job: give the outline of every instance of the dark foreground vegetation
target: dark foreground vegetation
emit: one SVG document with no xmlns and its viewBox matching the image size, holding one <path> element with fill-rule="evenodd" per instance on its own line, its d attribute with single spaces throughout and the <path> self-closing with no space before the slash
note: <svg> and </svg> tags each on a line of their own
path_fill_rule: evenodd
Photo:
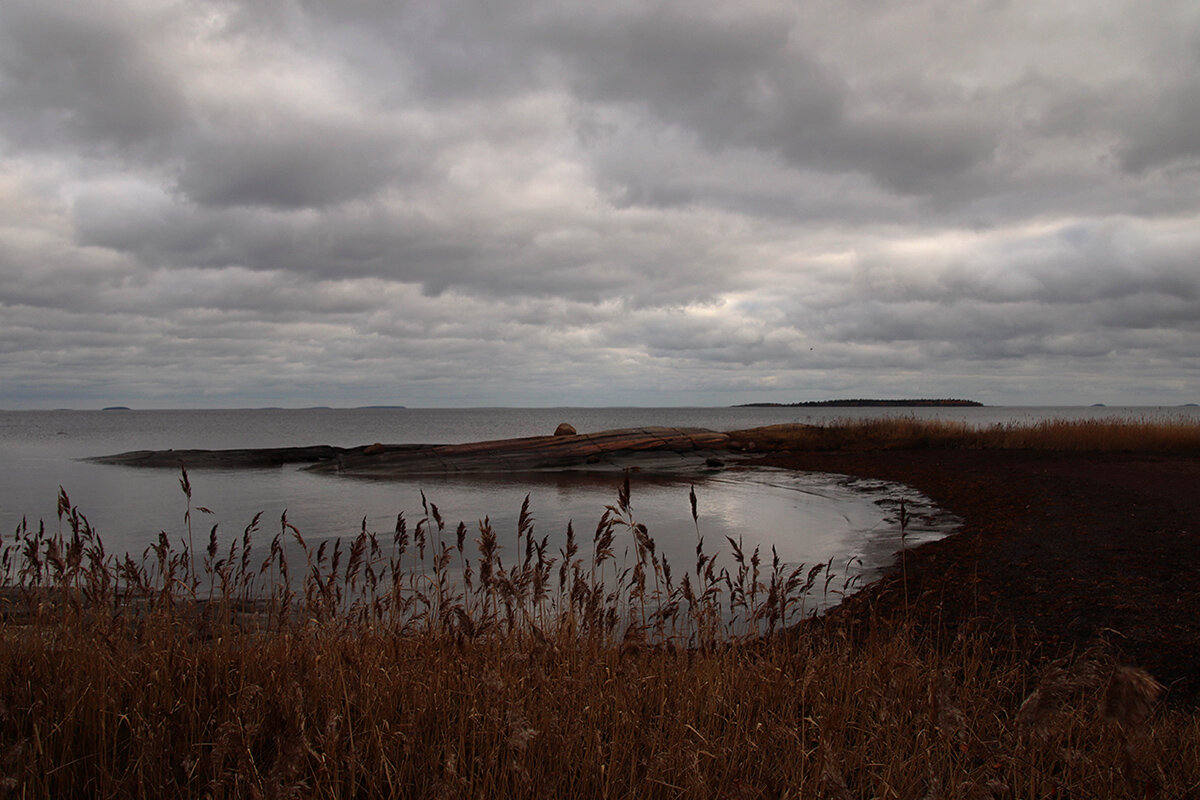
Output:
<svg viewBox="0 0 1200 800">
<path fill-rule="evenodd" d="M 1030 425 L 1004 424 L 978 427 L 962 422 L 904 417 L 844 421 L 829 425 L 783 424 L 729 432 L 735 446 L 775 451 L 797 451 L 978 450 L 1021 450 L 1049 452 L 1183 454 L 1200 456 L 1200 423 L 1184 417 L 1173 421 L 1108 419 L 1041 421 Z"/>
<path fill-rule="evenodd" d="M 810 620 L 811 594 L 843 588 L 823 566 L 785 566 L 727 541 L 718 559 L 699 517 L 697 563 L 669 566 L 657 555 L 651 533 L 637 523 L 627 484 L 585 538 L 568 529 L 556 543 L 537 534 L 526 508 L 515 532 L 445 524 L 432 503 L 421 520 L 328 543 L 307 542 L 285 517 L 268 525 L 257 518 L 235 537 L 213 532 L 190 548 L 192 522 L 201 518 L 184 473 L 184 529 L 133 557 L 105 553 L 100 537 L 63 492 L 57 521 L 20 527 L 0 543 L 4 612 L 0 628 L 0 793 L 28 797 L 709 797 L 956 798 L 1195 797 L 1200 790 L 1200 719 L 1194 707 L 1160 702 L 1164 686 L 1099 635 L 1075 646 L 1051 647 L 986 610 L 941 624 L 917 550 L 904 556 L 893 575 L 836 615 Z M 885 454 L 953 454 L 957 465 L 987 453 L 1131 451 L 1142 454 L 1196 452 L 1197 425 L 1055 425 L 992 432 L 990 440 L 952 426 L 890 422 L 828 429 L 741 431 L 737 440 L 780 461 L 814 459 L 829 466 L 886 462 Z"/>
<path fill-rule="evenodd" d="M 970 400 L 945 398 L 941 399 L 875 399 L 857 398 L 787 403 L 764 402 L 743 404 L 739 407 L 892 407 L 982 407 L 982 403 Z"/>
</svg>

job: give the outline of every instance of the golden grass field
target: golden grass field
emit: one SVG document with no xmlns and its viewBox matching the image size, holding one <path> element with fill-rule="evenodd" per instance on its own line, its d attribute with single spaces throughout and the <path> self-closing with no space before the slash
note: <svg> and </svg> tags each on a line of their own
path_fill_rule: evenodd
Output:
<svg viewBox="0 0 1200 800">
<path fill-rule="evenodd" d="M 526 509 L 515 532 L 446 524 L 432 503 L 421 520 L 331 543 L 310 543 L 284 518 L 268 525 L 257 519 L 233 539 L 199 531 L 200 548 L 162 539 L 142 555 L 111 554 L 63 491 L 57 520 L 21 527 L 0 542 L 4 613 L 0 626 L 0 794 L 15 797 L 299 797 L 1029 798 L 1194 797 L 1200 794 L 1200 718 L 1194 709 L 1161 707 L 1154 678 L 1097 647 L 1040 660 L 985 618 L 943 636 L 929 626 L 859 610 L 857 621 L 809 618 L 804 594 L 831 579 L 817 566 L 790 567 L 703 540 L 703 518 L 697 518 L 697 564 L 665 566 L 634 516 L 627 481 L 581 546 L 572 530 L 556 541 L 536 536 Z M 978 431 L 904 420 L 809 429 L 763 429 L 737 437 L 759 449 L 905 447 L 1196 450 L 1198 425 L 1064 423 Z M 183 472 L 181 506 L 188 541 L 202 516 Z M 625 566 L 612 555 L 628 541 L 636 558 Z"/>
</svg>

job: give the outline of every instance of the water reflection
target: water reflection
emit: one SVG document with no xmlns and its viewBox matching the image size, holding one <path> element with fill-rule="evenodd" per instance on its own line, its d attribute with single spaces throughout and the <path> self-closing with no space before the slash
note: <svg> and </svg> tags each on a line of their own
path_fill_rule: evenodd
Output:
<svg viewBox="0 0 1200 800">
<path fill-rule="evenodd" d="M 756 549 L 766 572 L 776 555 L 785 570 L 824 563 L 836 574 L 830 587 L 861 586 L 892 562 L 902 543 L 897 508 L 903 497 L 912 518 L 906 537 L 909 546 L 944 535 L 958 522 L 910 488 L 880 481 L 864 481 L 836 475 L 756 468 L 734 468 L 714 474 L 684 477 L 646 472 L 631 472 L 630 522 L 643 523 L 678 580 L 685 571 L 695 573 L 698 543 L 725 568 L 734 571 L 731 540 L 738 542 L 748 560 Z M 402 504 L 410 527 L 425 514 L 420 495 L 437 508 L 451 537 L 459 520 L 467 523 L 469 543 L 478 536 L 478 522 L 487 516 L 507 550 L 506 561 L 515 558 L 517 520 L 524 497 L 529 496 L 536 538 L 548 537 L 549 552 L 558 552 L 570 522 L 580 542 L 580 557 L 590 561 L 593 530 L 607 506 L 615 506 L 622 477 L 608 473 L 572 472 L 540 472 L 497 475 L 442 475 L 392 480 L 341 478 L 334 482 L 385 491 Z M 622 527 L 614 548 L 617 571 L 633 565 L 635 553 L 632 536 Z M 697 518 L 693 521 L 688 494 L 693 486 L 697 497 Z M 824 599 L 836 603 L 836 595 Z"/>
</svg>

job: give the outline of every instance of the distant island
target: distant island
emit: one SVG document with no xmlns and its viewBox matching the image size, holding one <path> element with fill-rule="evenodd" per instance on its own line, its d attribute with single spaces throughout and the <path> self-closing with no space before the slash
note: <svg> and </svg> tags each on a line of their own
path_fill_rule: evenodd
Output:
<svg viewBox="0 0 1200 800">
<path fill-rule="evenodd" d="M 959 399 L 840 399 L 836 400 L 810 401 L 791 403 L 777 403 L 765 402 L 741 404 L 735 407 L 888 407 L 983 407 L 982 403 L 975 401 Z"/>
</svg>

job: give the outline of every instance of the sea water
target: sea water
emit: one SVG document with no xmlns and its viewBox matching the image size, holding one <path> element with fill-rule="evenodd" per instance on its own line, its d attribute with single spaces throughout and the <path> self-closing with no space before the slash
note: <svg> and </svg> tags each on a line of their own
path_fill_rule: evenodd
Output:
<svg viewBox="0 0 1200 800">
<path fill-rule="evenodd" d="M 899 416 L 960 420 L 976 425 L 1058 418 L 1200 418 L 1200 409 L 1028 408 L 843 408 L 769 407 L 765 408 L 331 409 L 0 411 L 0 535 L 9 536 L 23 520 L 55 530 L 60 490 L 85 514 L 110 553 L 141 555 L 162 531 L 176 544 L 187 541 L 189 509 L 193 541 L 206 542 L 214 525 L 222 543 L 236 536 L 261 511 L 263 538 L 279 532 L 283 515 L 310 541 L 355 537 L 365 524 L 372 532 L 389 533 L 401 514 L 411 528 L 435 504 L 451 532 L 463 520 L 473 543 L 482 520 L 488 518 L 512 558 L 519 510 L 528 496 L 537 538 L 549 537 L 550 553 L 558 553 L 570 523 L 585 547 L 606 505 L 615 504 L 621 475 L 574 472 L 408 477 L 391 480 L 366 480 L 306 472 L 300 465 L 250 470 L 191 470 L 191 500 L 182 494 L 179 471 L 93 464 L 83 459 L 133 450 L 281 447 L 326 444 L 348 447 L 376 442 L 442 444 L 549 434 L 563 421 L 582 432 L 659 425 L 727 430 L 790 422 L 817 424 L 839 419 Z M 698 539 L 729 566 L 730 540 L 739 541 L 747 557 L 757 548 L 765 564 L 776 554 L 784 565 L 828 563 L 845 579 L 865 579 L 892 560 L 901 543 L 896 508 L 903 497 L 915 513 L 905 541 L 910 545 L 945 534 L 955 523 L 908 487 L 841 476 L 774 470 L 733 468 L 698 476 L 632 474 L 632 516 L 646 527 L 678 575 L 694 566 Z M 616 542 L 617 560 L 631 558 L 632 539 Z M 688 492 L 695 487 L 698 517 L 692 518 Z"/>
</svg>

